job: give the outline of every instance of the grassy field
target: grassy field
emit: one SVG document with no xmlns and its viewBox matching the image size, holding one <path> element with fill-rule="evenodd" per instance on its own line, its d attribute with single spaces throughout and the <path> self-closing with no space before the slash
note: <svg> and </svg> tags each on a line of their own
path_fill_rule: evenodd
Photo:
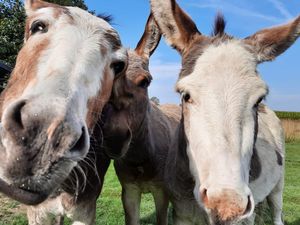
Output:
<svg viewBox="0 0 300 225">
<path fill-rule="evenodd" d="M 300 120 L 285 119 L 281 119 L 281 122 L 284 129 L 286 141 L 289 142 L 293 142 L 297 141 L 300 142 Z"/>
<path fill-rule="evenodd" d="M 284 199 L 284 207 L 285 225 L 300 225 L 300 142 L 287 143 L 286 173 Z M 120 186 L 111 166 L 106 177 L 103 193 L 98 201 L 97 216 L 97 225 L 124 225 L 124 216 L 120 198 Z M 0 196 L 0 225 L 26 225 L 27 223 L 23 207 L 16 203 Z M 141 211 L 141 225 L 154 225 L 155 223 L 154 207 L 151 195 L 144 195 L 142 200 Z M 263 210 L 258 210 L 264 212 L 262 216 L 257 217 L 256 225 L 271 225 L 269 215 L 264 206 L 262 206 Z M 171 215 L 170 216 L 170 224 L 172 224 Z M 70 224 L 70 222 L 66 220 L 66 224 Z"/>
<path fill-rule="evenodd" d="M 277 116 L 281 119 L 297 120 L 300 120 L 300 112 L 289 112 L 281 111 L 277 111 L 275 112 Z"/>
</svg>

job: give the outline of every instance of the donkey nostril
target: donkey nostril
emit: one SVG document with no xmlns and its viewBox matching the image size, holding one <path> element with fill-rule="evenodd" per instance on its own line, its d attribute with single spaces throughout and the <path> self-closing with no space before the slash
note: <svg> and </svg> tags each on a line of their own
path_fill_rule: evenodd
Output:
<svg viewBox="0 0 300 225">
<path fill-rule="evenodd" d="M 201 197 L 204 204 L 207 204 L 208 200 L 207 194 L 207 190 L 205 187 L 201 192 Z"/>
<path fill-rule="evenodd" d="M 251 212 L 252 208 L 252 205 L 250 196 L 248 196 L 248 201 L 246 209 L 243 215 L 245 215 Z"/>
<path fill-rule="evenodd" d="M 81 135 L 80 137 L 75 144 L 71 147 L 70 152 L 79 152 L 85 150 L 86 146 L 86 134 L 85 129 L 83 126 L 81 130 Z"/>
<path fill-rule="evenodd" d="M 22 115 L 22 109 L 25 105 L 26 103 L 25 99 L 14 104 L 8 111 L 4 120 L 6 122 L 5 124 L 7 125 L 6 128 L 14 130 L 14 132 L 24 129 L 24 127 Z"/>
</svg>

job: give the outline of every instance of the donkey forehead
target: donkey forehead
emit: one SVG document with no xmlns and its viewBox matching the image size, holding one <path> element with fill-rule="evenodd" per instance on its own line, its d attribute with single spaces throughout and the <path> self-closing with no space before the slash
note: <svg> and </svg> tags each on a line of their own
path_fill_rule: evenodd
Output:
<svg viewBox="0 0 300 225">
<path fill-rule="evenodd" d="M 68 11 L 69 9 L 70 14 L 74 20 L 76 24 L 82 27 L 87 27 L 85 28 L 94 31 L 95 29 L 99 29 L 111 31 L 114 31 L 117 37 L 117 34 L 108 22 L 101 18 L 94 16 L 87 12 L 79 8 L 75 7 L 67 7 Z"/>
<path fill-rule="evenodd" d="M 188 58 L 184 60 L 180 78 L 177 84 L 177 90 L 181 91 L 195 87 L 200 91 L 199 89 L 213 89 L 210 91 L 214 91 L 214 88 L 220 88 L 220 86 L 226 87 L 235 86 L 234 90 L 243 91 L 261 89 L 262 95 L 267 89 L 265 84 L 261 79 L 256 70 L 257 65 L 254 57 L 250 51 L 246 48 L 240 40 L 229 40 L 217 45 L 209 45 L 203 49 L 197 51 L 202 53 L 197 55 L 188 55 L 191 59 Z"/>
<path fill-rule="evenodd" d="M 120 42 L 119 37 L 116 31 L 112 28 L 110 24 L 103 19 L 92 15 L 89 13 L 79 8 L 75 7 L 64 7 L 57 6 L 53 7 L 46 7 L 38 9 L 32 13 L 28 16 L 27 23 L 28 29 L 32 23 L 37 20 L 41 20 L 47 22 L 51 25 L 54 25 L 61 28 L 64 26 L 71 25 L 78 28 L 83 31 L 88 35 L 96 35 L 103 34 L 103 35 L 110 34 L 104 38 L 111 39 L 108 41 L 114 41 L 111 43 Z M 117 44 L 120 45 L 120 43 Z"/>
</svg>

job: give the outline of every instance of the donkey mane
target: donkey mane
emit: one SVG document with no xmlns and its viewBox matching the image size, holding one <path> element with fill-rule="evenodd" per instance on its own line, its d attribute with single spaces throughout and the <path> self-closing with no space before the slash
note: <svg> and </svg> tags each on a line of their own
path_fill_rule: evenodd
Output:
<svg viewBox="0 0 300 225">
<path fill-rule="evenodd" d="M 104 20 L 110 24 L 112 24 L 113 19 L 114 20 L 113 16 L 105 13 L 102 13 L 95 15 L 99 18 Z"/>
<path fill-rule="evenodd" d="M 226 21 L 223 14 L 220 12 L 218 12 L 215 18 L 214 25 L 213 33 L 212 36 L 223 36 L 225 34 L 226 22 Z"/>
</svg>

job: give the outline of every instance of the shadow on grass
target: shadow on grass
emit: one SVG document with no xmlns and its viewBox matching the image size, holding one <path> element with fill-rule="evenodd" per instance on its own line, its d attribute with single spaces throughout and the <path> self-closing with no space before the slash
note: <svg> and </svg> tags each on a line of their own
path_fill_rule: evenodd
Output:
<svg viewBox="0 0 300 225">
<path fill-rule="evenodd" d="M 285 222 L 285 225 L 300 225 L 300 218 L 296 219 L 295 221 L 291 222 Z"/>
<path fill-rule="evenodd" d="M 156 215 L 154 211 L 153 213 L 148 215 L 148 216 L 141 218 L 140 223 L 141 221 L 141 225 L 155 225 L 156 223 Z"/>
<path fill-rule="evenodd" d="M 156 215 L 155 211 L 151 214 L 149 214 L 149 215 L 142 218 L 141 217 L 140 223 L 141 221 L 141 225 L 154 225 L 158 224 L 156 222 Z M 173 224 L 172 216 L 173 208 L 171 207 L 169 207 L 168 212 L 168 224 L 171 225 Z"/>
</svg>

